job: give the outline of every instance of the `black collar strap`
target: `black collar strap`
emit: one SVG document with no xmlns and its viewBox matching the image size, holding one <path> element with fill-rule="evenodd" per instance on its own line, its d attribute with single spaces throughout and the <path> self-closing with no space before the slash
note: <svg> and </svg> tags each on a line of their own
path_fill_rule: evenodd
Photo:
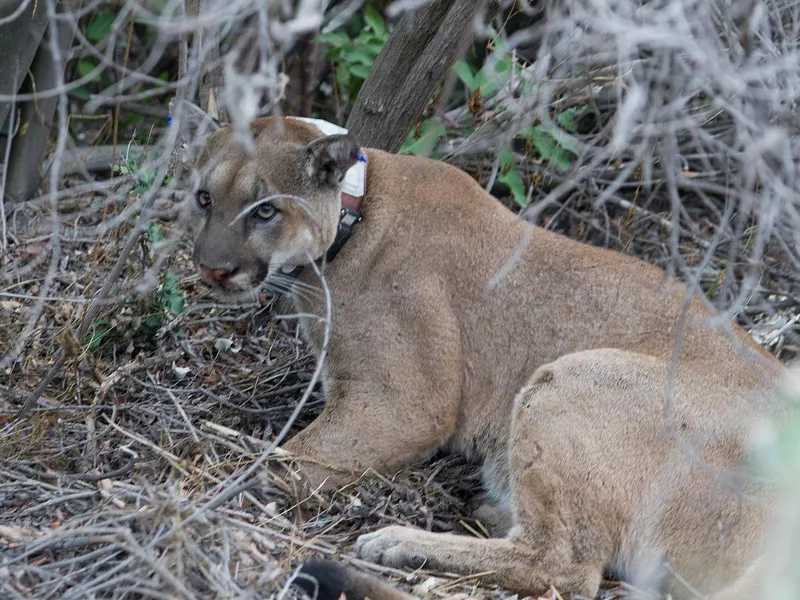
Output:
<svg viewBox="0 0 800 600">
<path fill-rule="evenodd" d="M 340 219 L 336 236 L 334 242 L 328 249 L 326 255 L 327 262 L 331 262 L 342 248 L 352 234 L 353 226 L 362 221 L 363 218 L 360 212 L 344 207 L 341 210 Z"/>
</svg>

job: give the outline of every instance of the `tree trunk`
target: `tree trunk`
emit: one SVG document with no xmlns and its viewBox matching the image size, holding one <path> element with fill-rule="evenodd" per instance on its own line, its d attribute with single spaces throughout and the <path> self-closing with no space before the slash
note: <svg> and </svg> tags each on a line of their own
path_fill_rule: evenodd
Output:
<svg viewBox="0 0 800 600">
<path fill-rule="evenodd" d="M 35 194 L 39 185 L 41 170 L 51 135 L 52 123 L 59 100 L 58 95 L 46 98 L 22 102 L 18 133 L 12 141 L 12 150 L 9 159 L 7 196 L 12 202 L 30 199 Z M 56 64 L 50 52 L 50 31 L 42 38 L 30 68 L 30 75 L 23 89 L 23 93 L 55 89 L 58 84 L 60 70 L 62 74 L 74 37 L 73 30 L 68 22 L 57 22 L 57 40 L 60 56 L 60 64 Z M 81 0 L 59 4 L 60 13 L 80 9 Z"/>
<path fill-rule="evenodd" d="M 23 10 L 12 19 L 12 15 L 23 5 L 24 0 L 0 0 L 0 95 L 13 95 L 18 92 L 26 75 L 41 41 L 47 24 L 46 5 L 42 2 L 31 0 Z M 4 123 L 11 107 L 11 102 L 0 100 L 0 126 Z"/>
<path fill-rule="evenodd" d="M 405 13 L 391 34 L 360 91 L 346 125 L 349 131 L 361 145 L 395 152 L 404 140 L 413 124 L 419 119 L 435 86 L 445 78 L 455 61 L 462 56 L 472 39 L 474 18 L 484 9 L 485 0 L 436 0 L 419 9 Z"/>
</svg>

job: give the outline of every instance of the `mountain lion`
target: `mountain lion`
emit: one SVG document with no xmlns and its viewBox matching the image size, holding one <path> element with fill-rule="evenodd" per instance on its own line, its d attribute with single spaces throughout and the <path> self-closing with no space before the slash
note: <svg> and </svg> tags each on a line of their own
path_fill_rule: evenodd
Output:
<svg viewBox="0 0 800 600">
<path fill-rule="evenodd" d="M 388 474 L 443 447 L 481 460 L 486 493 L 511 525 L 501 538 L 481 539 L 394 526 L 360 537 L 355 547 L 362 558 L 394 567 L 426 568 L 467 574 L 491 572 L 482 578 L 522 592 L 538 593 L 553 584 L 559 591 L 594 596 L 605 567 L 623 572 L 633 583 L 664 586 L 676 596 L 687 596 L 689 588 L 741 599 L 756 583 L 770 504 L 761 503 L 764 484 L 748 475 L 747 426 L 773 409 L 772 386 L 782 367 L 733 322 L 712 315 L 704 299 L 649 264 L 623 254 L 583 244 L 522 221 L 462 171 L 438 161 L 361 148 L 347 135 L 325 135 L 315 124 L 294 118 L 260 118 L 252 121 L 253 152 L 241 148 L 233 131 L 196 114 L 193 121 L 211 130 L 191 149 L 195 172 L 186 211 L 194 239 L 194 261 L 204 280 L 226 292 L 245 292 L 266 285 L 291 291 L 305 337 L 318 354 L 324 342 L 326 304 L 315 268 L 338 239 L 342 212 L 341 187 L 352 166 L 366 164 L 366 192 L 350 237 L 323 269 L 331 300 L 331 337 L 324 372 L 325 407 L 321 415 L 283 447 L 299 459 L 308 485 L 338 486 L 372 469 Z"/>
</svg>

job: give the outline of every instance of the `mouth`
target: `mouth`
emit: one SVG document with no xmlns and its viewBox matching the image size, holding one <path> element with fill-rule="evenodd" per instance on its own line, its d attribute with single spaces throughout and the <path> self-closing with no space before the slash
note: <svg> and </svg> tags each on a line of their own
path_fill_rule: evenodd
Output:
<svg viewBox="0 0 800 600">
<path fill-rule="evenodd" d="M 221 278 L 213 276 L 201 268 L 197 267 L 196 269 L 201 279 L 207 287 L 216 292 L 226 296 L 230 294 L 245 294 L 257 292 L 264 281 L 267 277 L 267 268 L 253 270 L 237 269 L 233 272 Z"/>
</svg>

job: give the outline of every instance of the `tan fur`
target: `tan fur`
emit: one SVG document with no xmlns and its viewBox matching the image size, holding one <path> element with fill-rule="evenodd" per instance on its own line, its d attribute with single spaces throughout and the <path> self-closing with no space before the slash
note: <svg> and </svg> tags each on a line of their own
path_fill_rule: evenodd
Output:
<svg viewBox="0 0 800 600">
<path fill-rule="evenodd" d="M 362 557 L 396 567 L 421 566 L 462 573 L 495 572 L 487 578 L 524 592 L 539 592 L 554 583 L 561 591 L 594 595 L 605 565 L 617 566 L 636 582 L 650 584 L 662 577 L 662 557 L 669 557 L 673 570 L 703 593 L 734 584 L 759 554 L 767 509 L 750 498 L 762 492 L 745 476 L 747 425 L 772 409 L 770 388 L 781 367 L 741 329 L 724 319 L 713 325 L 702 301 L 653 266 L 618 253 L 584 245 L 536 227 L 520 260 L 495 287 L 487 285 L 517 250 L 530 229 L 463 172 L 440 162 L 367 149 L 369 187 L 361 225 L 325 273 L 333 301 L 332 339 L 325 369 L 326 406 L 322 414 L 284 447 L 313 461 L 304 468 L 309 484 L 339 485 L 371 468 L 388 473 L 443 446 L 482 459 L 488 495 L 513 518 L 505 538 L 484 540 L 392 527 L 362 537 L 356 546 Z M 196 256 L 213 268 L 227 261 L 242 269 L 230 287 L 256 282 L 289 256 L 294 265 L 305 252 L 320 258 L 335 232 L 340 205 L 336 189 L 324 190 L 309 184 L 297 152 L 320 132 L 295 120 L 276 121 L 255 121 L 256 149 L 252 157 L 233 149 L 229 129 L 210 135 L 198 168 L 216 202 L 208 219 L 195 210 Z M 278 201 L 282 220 L 267 234 L 228 227 L 225 221 L 255 199 L 255 178 L 263 178 L 270 190 L 304 196 L 317 225 L 291 201 Z M 303 285 L 319 285 L 312 269 L 306 267 L 294 292 L 298 312 L 325 315 L 325 303 L 304 293 Z M 319 352 L 324 327 L 318 320 L 302 320 L 309 342 Z M 680 597 L 687 590 L 672 579 L 671 590 Z"/>
</svg>

